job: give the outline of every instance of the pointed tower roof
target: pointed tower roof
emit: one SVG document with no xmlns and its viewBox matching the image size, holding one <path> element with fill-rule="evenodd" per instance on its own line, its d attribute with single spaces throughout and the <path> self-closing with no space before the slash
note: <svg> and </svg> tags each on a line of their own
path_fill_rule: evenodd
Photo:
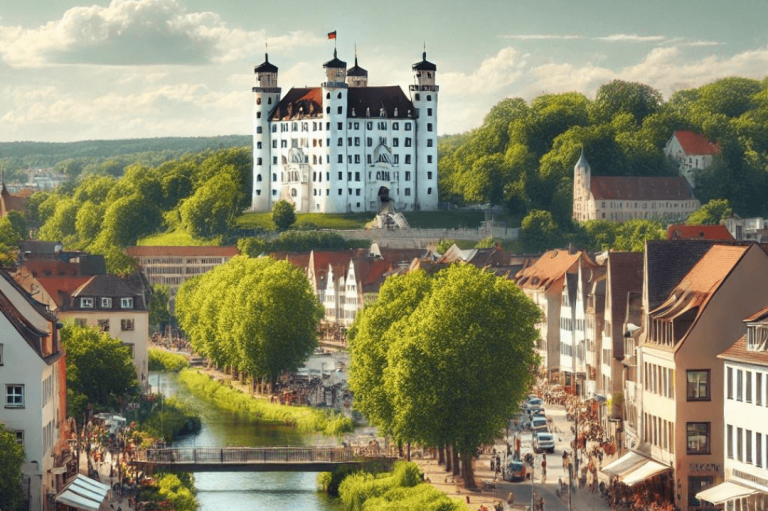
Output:
<svg viewBox="0 0 768 511">
<path fill-rule="evenodd" d="M 368 75 L 368 71 L 358 66 L 358 63 L 357 56 L 355 56 L 355 64 L 353 67 L 349 68 L 347 72 L 347 76 L 363 76 L 367 77 Z"/>
<path fill-rule="evenodd" d="M 583 168 L 588 171 L 590 170 L 590 167 L 585 156 L 584 150 L 582 145 L 580 156 L 579 159 L 575 165 L 574 169 Z"/>
<path fill-rule="evenodd" d="M 254 68 L 254 73 L 263 73 L 267 72 L 272 73 L 278 73 L 278 67 L 268 62 L 268 55 L 269 54 L 265 53 L 265 62 Z"/>
<path fill-rule="evenodd" d="M 417 63 L 413 64 L 412 69 L 420 71 L 436 71 L 436 65 L 426 60 L 426 51 L 423 52 L 423 57 L 422 61 Z"/>
<path fill-rule="evenodd" d="M 331 60 L 323 64 L 323 68 L 341 68 L 346 69 L 347 63 L 337 58 L 337 51 L 338 50 L 334 49 L 334 58 Z"/>
</svg>

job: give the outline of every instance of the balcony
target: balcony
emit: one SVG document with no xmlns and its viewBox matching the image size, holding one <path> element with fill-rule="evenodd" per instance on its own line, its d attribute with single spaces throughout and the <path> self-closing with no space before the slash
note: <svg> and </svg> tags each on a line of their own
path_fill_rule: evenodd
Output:
<svg viewBox="0 0 768 511">
<path fill-rule="evenodd" d="M 431 91 L 435 92 L 439 91 L 439 86 L 435 85 L 415 85 L 415 84 L 409 86 L 409 90 L 412 91 Z"/>
<path fill-rule="evenodd" d="M 320 87 L 327 88 L 348 88 L 347 84 L 344 82 L 323 82 Z"/>
</svg>

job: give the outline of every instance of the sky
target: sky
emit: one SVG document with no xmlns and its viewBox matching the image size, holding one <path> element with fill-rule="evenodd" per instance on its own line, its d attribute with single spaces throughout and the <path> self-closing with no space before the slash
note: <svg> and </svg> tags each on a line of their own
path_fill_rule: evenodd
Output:
<svg viewBox="0 0 768 511">
<path fill-rule="evenodd" d="M 768 3 L 764 0 L 473 0 L 310 1 L 296 0 L 98 0 L 4 0 L 0 2 L 0 141 L 65 141 L 174 136 L 208 136 L 252 133 L 254 66 L 263 62 L 266 45 L 270 62 L 279 67 L 279 84 L 285 94 L 291 87 L 318 86 L 324 79 L 322 64 L 332 58 L 334 44 L 326 33 L 336 30 L 338 57 L 353 65 L 356 45 L 359 65 L 369 71 L 369 85 L 399 85 L 405 89 L 413 82 L 412 64 L 419 61 L 425 44 L 429 60 L 437 65 L 439 134 L 461 133 L 478 127 L 491 107 L 506 97 L 521 97 L 529 101 L 540 94 L 579 91 L 592 98 L 601 84 L 616 79 L 648 83 L 669 98 L 673 92 L 734 75 L 761 79 L 768 74 Z"/>
</svg>

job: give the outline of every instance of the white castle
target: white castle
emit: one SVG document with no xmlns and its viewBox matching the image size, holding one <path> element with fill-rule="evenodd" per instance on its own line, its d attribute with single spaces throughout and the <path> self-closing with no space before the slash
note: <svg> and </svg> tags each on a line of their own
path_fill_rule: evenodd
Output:
<svg viewBox="0 0 768 511">
<path fill-rule="evenodd" d="M 410 100 L 399 86 L 368 87 L 368 72 L 357 65 L 347 70 L 347 64 L 339 59 L 334 49 L 334 58 L 324 64 L 327 79 L 320 87 L 292 88 L 281 100 L 281 90 L 278 86 L 278 68 L 265 58 L 265 62 L 255 68 L 259 87 L 254 87 L 253 182 L 252 211 L 270 211 L 275 201 L 286 200 L 294 204 L 297 212 L 342 213 L 351 212 L 376 212 L 386 205 L 393 205 L 398 210 L 436 210 L 438 205 L 437 176 L 437 103 L 439 86 L 435 85 L 436 66 L 426 60 L 426 51 L 421 62 L 412 65 L 416 84 L 409 86 Z"/>
</svg>

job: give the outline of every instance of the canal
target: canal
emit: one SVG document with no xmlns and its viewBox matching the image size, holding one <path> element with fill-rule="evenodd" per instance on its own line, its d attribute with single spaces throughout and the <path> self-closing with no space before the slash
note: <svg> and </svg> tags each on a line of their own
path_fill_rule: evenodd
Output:
<svg viewBox="0 0 768 511">
<path fill-rule="evenodd" d="M 263 473 L 217 473 L 194 473 L 196 489 L 201 511 L 231 511 L 251 509 L 262 511 L 284 511 L 291 510 L 314 511 L 338 511 L 342 508 L 338 500 L 317 491 L 316 473 L 297 473 L 285 472 Z M 176 378 L 175 374 L 151 372 L 149 381 L 155 391 L 160 390 L 165 396 L 176 396 L 194 407 L 201 416 L 202 427 L 199 433 L 175 441 L 173 445 L 181 447 L 222 447 L 291 446 L 335 444 L 335 439 L 317 435 L 299 433 L 290 427 L 269 423 L 259 422 L 229 411 L 221 410 L 191 394 Z"/>
</svg>

